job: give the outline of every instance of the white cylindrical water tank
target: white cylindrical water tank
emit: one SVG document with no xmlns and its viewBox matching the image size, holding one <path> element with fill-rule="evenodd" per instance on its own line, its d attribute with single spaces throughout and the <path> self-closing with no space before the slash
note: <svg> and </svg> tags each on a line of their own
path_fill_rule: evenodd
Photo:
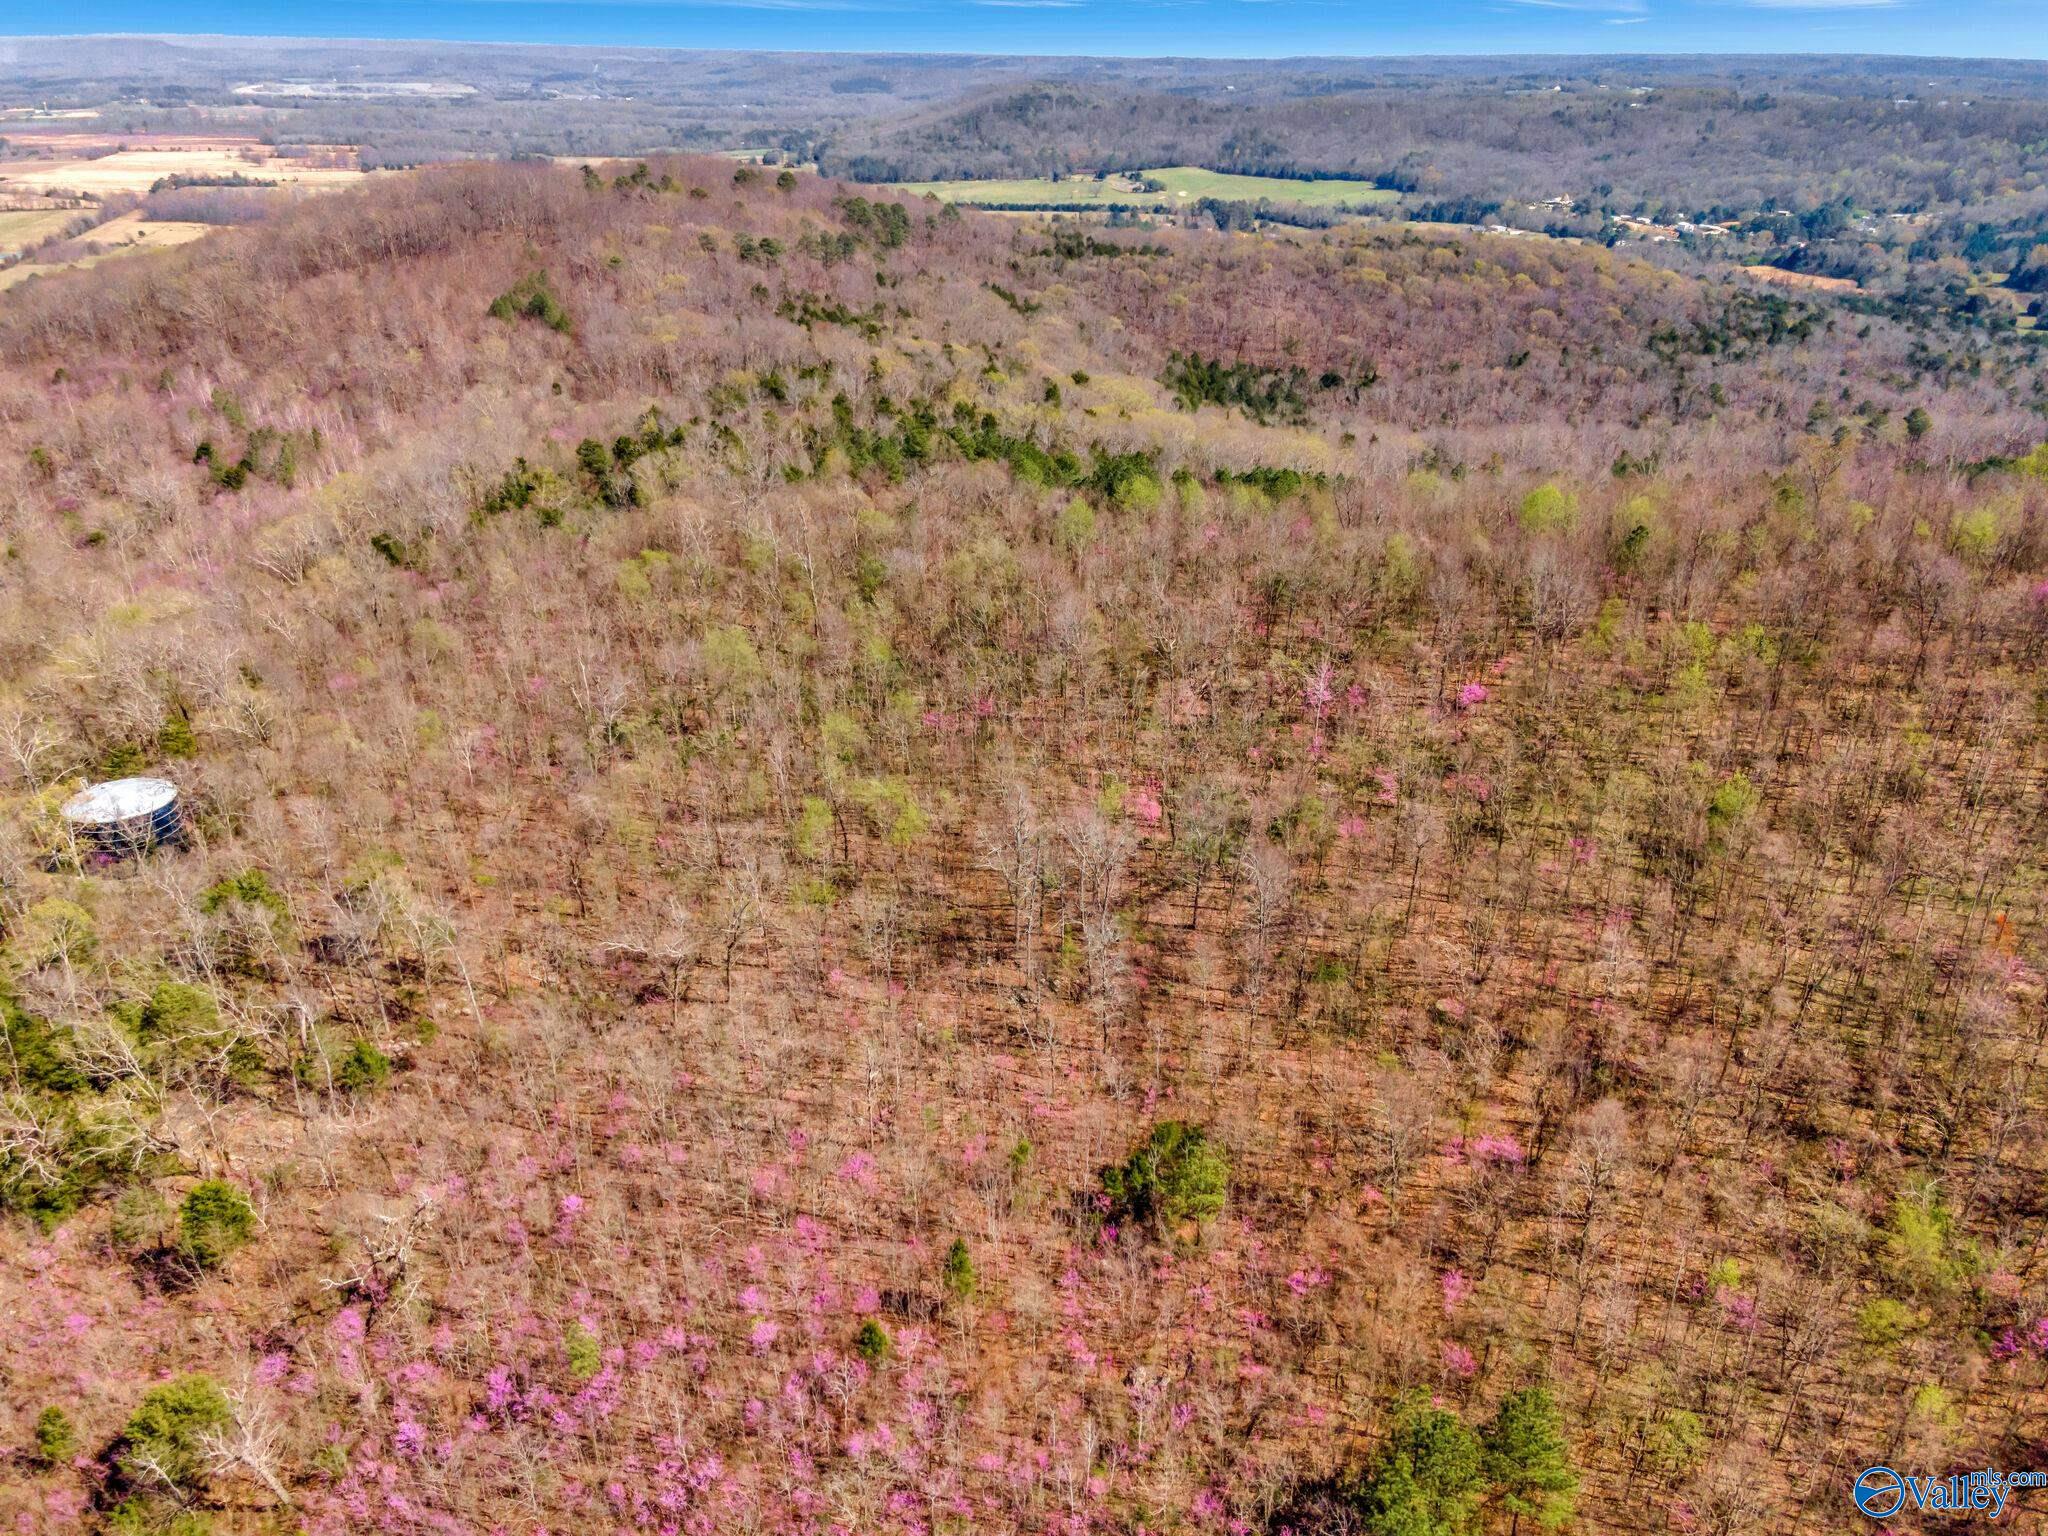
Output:
<svg viewBox="0 0 2048 1536">
<path fill-rule="evenodd" d="M 91 850 L 120 856 L 139 852 L 176 840 L 181 830 L 177 786 L 162 778 L 132 777 L 90 785 L 66 801 L 62 813 L 77 839 Z"/>
</svg>

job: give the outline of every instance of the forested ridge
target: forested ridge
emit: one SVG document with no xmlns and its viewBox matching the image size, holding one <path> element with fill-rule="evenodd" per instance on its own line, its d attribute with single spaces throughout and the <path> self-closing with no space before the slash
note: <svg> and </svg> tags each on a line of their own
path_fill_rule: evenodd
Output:
<svg viewBox="0 0 2048 1536">
<path fill-rule="evenodd" d="M 1689 211 L 1813 206 L 1851 195 L 1862 207 L 1904 211 L 2039 190 L 2048 108 L 2038 88 L 1962 101 L 1909 82 L 1874 92 L 1845 87 L 1845 81 L 1749 83 L 1730 78 L 1669 81 L 1611 66 L 1601 79 L 1562 73 L 1556 91 L 1535 83 L 1543 78 L 1345 86 L 1252 94 L 1242 102 L 1219 92 L 1048 82 L 1024 88 L 996 87 L 965 103 L 939 102 L 916 113 L 866 117 L 829 135 L 824 162 L 887 180 L 1052 173 L 1198 163 L 1250 174 L 1354 175 L 1433 195 L 1532 200 L 1558 191 Z"/>
<path fill-rule="evenodd" d="M 1625 61 L 1561 66 L 1553 79 L 1527 60 L 1518 74 L 1397 79 L 1298 78 L 1257 88 L 1059 80 L 990 86 L 959 99 L 823 125 L 783 140 L 833 173 L 880 182 L 1017 177 L 1078 178 L 1186 164 L 1302 182 L 1351 177 L 1400 194 L 1399 217 L 1515 228 L 1608 244 L 1654 238 L 1709 261 L 1768 264 L 1857 284 L 1911 306 L 1990 317 L 2008 312 L 1981 284 L 2006 283 L 2014 296 L 2048 288 L 2048 113 L 2038 78 L 1951 80 L 1898 73 L 1866 78 L 1839 61 L 1811 77 L 1778 62 L 1753 74 L 1728 61 L 1711 70 Z M 1328 225 L 1336 216 L 1292 207 L 1279 188 L 1262 205 L 1202 209 L 1226 228 L 1262 218 Z"/>
<path fill-rule="evenodd" d="M 382 169 L 475 159 L 732 151 L 872 183 L 1045 181 L 1045 186 L 993 188 L 1003 205 L 1109 212 L 1117 202 L 1086 182 L 1186 168 L 1272 179 L 1272 186 L 1123 202 L 1116 213 L 1246 229 L 1274 221 L 1315 228 L 1362 217 L 1491 226 L 1637 248 L 1686 269 L 1766 264 L 1807 280 L 1857 284 L 1888 312 L 2025 331 L 2048 307 L 2048 71 L 2040 62 L 1860 56 L 1646 56 L 1238 60 L 734 52 L 280 39 L 18 39 L 0 71 L 21 101 L 88 114 L 52 136 L 53 121 L 18 120 L 0 139 L 0 166 L 56 155 L 72 130 L 119 136 L 247 134 L 284 151 Z M 266 197 L 165 187 L 143 205 L 148 218 L 239 222 L 257 215 Z M 1310 183 L 1368 182 L 1343 211 L 1310 194 Z"/>
<path fill-rule="evenodd" d="M 445 167 L 310 201 L 160 255 L 24 284 L 0 305 L 0 1513 L 55 1530 L 218 1531 L 1806 1532 L 1845 1524 L 1857 1470 L 2040 1466 L 2048 1453 L 2042 667 L 2048 641 L 2048 384 L 2026 339 L 1660 270 L 1599 247 L 1358 225 L 1277 235 L 1092 230 L 971 214 L 785 170 L 685 159 Z M 82 781 L 147 770 L 180 784 L 189 843 L 113 862 L 67 839 L 57 809 Z"/>
</svg>

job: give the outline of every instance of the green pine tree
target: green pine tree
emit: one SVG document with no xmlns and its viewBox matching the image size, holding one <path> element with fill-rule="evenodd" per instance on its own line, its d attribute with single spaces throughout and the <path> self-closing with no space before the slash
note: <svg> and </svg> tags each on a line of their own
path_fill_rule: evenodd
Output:
<svg viewBox="0 0 2048 1536">
<path fill-rule="evenodd" d="M 34 1426 L 34 1459 L 42 1465 L 52 1467 L 67 1463 L 77 1450 L 76 1434 L 68 1417 L 61 1408 L 53 1405 L 43 1409 Z"/>
<path fill-rule="evenodd" d="M 1549 1390 L 1533 1386 L 1506 1397 L 1482 1433 L 1486 1476 L 1495 1486 L 1502 1507 L 1510 1513 L 1512 1532 L 1525 1515 L 1544 1531 L 1555 1530 L 1573 1516 L 1579 1479 L 1570 1465 L 1570 1447 L 1563 1428 L 1562 1417 Z"/>
<path fill-rule="evenodd" d="M 864 1320 L 856 1336 L 854 1347 L 860 1358 L 871 1366 L 879 1364 L 890 1353 L 892 1341 L 885 1327 L 874 1318 Z"/>
<path fill-rule="evenodd" d="M 256 1228 L 256 1215 L 246 1196 L 236 1187 L 221 1180 L 206 1180 L 195 1186 L 180 1204 L 178 1250 L 202 1268 L 217 1268 L 227 1257 L 250 1240 Z"/>
<path fill-rule="evenodd" d="M 122 1468 L 139 1486 L 156 1487 L 167 1481 L 174 1487 L 190 1486 L 201 1477 L 205 1464 L 204 1437 L 208 1431 L 224 1428 L 232 1418 L 230 1406 L 220 1387 L 209 1376 L 194 1374 L 152 1388 L 142 1399 L 123 1431 Z"/>
<path fill-rule="evenodd" d="M 1485 1488 L 1481 1439 L 1454 1413 L 1417 1398 L 1401 1408 L 1388 1438 L 1368 1464 L 1350 1493 L 1369 1536 L 1464 1536 L 1472 1530 Z"/>
<path fill-rule="evenodd" d="M 1123 1164 L 1103 1168 L 1100 1176 L 1114 1211 L 1121 1217 L 1140 1222 L 1156 1220 L 1168 1232 L 1185 1224 L 1212 1221 L 1223 1209 L 1229 1184 L 1229 1162 L 1200 1127 L 1176 1121 L 1156 1124 L 1148 1137 Z"/>
<path fill-rule="evenodd" d="M 943 1280 L 945 1291 L 954 1300 L 964 1302 L 972 1299 L 978 1289 L 978 1279 L 972 1257 L 964 1238 L 956 1238 L 949 1249 L 944 1263 Z"/>
</svg>

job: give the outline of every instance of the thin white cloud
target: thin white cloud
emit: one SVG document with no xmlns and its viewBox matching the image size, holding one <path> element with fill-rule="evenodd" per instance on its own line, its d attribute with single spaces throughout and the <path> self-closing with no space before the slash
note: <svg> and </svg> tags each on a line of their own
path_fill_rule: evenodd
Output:
<svg viewBox="0 0 2048 1536">
<path fill-rule="evenodd" d="M 1513 5 L 1543 9 L 1587 13 L 1621 13 L 1640 17 L 1646 8 L 1642 0 L 1507 0 Z"/>
<path fill-rule="evenodd" d="M 895 0 L 605 0 L 609 4 L 651 10 L 681 10 L 700 9 L 793 12 L 897 12 L 906 8 Z M 491 0 L 491 3 L 518 6 L 546 6 L 559 4 L 562 0 Z"/>
<path fill-rule="evenodd" d="M 1755 9 L 1825 11 L 1838 10 L 1895 8 L 1902 0 L 1745 0 L 1746 4 Z"/>
</svg>

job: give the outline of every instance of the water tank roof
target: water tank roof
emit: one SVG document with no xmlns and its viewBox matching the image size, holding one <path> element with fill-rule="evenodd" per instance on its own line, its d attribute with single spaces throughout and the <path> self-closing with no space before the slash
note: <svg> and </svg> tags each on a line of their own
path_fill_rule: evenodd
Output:
<svg viewBox="0 0 2048 1536">
<path fill-rule="evenodd" d="M 154 815 L 175 802 L 177 789 L 170 781 L 155 778 L 131 777 L 91 785 L 69 799 L 63 807 L 63 813 L 70 821 L 90 824 L 116 823 Z"/>
</svg>

